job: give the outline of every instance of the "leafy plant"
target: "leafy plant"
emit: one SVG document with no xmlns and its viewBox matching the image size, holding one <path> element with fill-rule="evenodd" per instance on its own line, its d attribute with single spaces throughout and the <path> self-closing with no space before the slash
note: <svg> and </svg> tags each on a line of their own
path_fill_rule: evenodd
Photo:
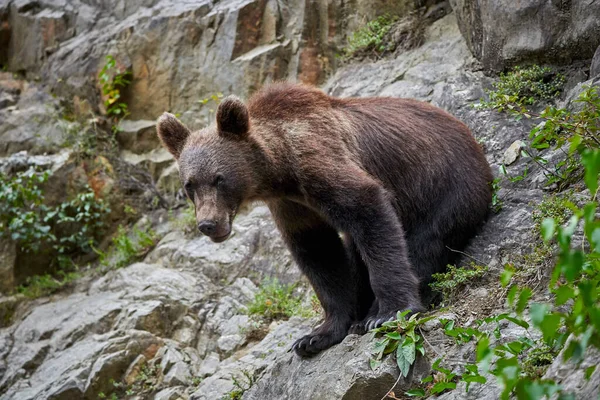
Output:
<svg viewBox="0 0 600 400">
<path fill-rule="evenodd" d="M 421 383 L 426 385 L 425 388 L 418 388 L 407 391 L 405 394 L 410 397 L 422 397 L 441 394 L 446 391 L 456 389 L 456 383 L 457 375 L 449 370 L 440 366 L 442 359 L 438 358 L 431 366 L 433 373 L 420 381 Z"/>
<path fill-rule="evenodd" d="M 521 153 L 532 159 L 544 172 L 547 178 L 546 184 L 550 186 L 555 185 L 559 191 L 563 190 L 573 183 L 580 181 L 583 177 L 583 169 L 579 157 L 585 149 L 594 149 L 600 146 L 599 125 L 600 115 L 600 96 L 596 87 L 592 86 L 585 88 L 574 102 L 579 104 L 578 110 L 573 111 L 548 105 L 540 114 L 527 110 L 526 105 L 532 104 L 538 99 L 548 99 L 547 95 L 559 86 L 555 85 L 552 89 L 542 90 L 538 97 L 523 97 L 513 94 L 505 94 L 501 90 L 490 96 L 491 102 L 481 102 L 480 107 L 485 108 L 490 108 L 511 113 L 518 119 L 523 117 L 539 119 L 540 123 L 530 132 L 531 142 L 528 149 L 523 149 Z M 564 158 L 552 165 L 538 153 L 548 148 L 564 151 Z"/>
<path fill-rule="evenodd" d="M 376 337 L 382 336 L 380 340 L 376 342 L 372 354 L 370 365 L 372 369 L 376 369 L 382 362 L 384 356 L 393 353 L 395 354 L 396 361 L 402 376 L 407 376 L 411 366 L 415 361 L 417 352 L 425 354 L 422 335 L 418 334 L 416 328 L 435 317 L 418 318 L 419 314 L 415 313 L 407 319 L 405 318 L 410 311 L 408 310 L 402 312 L 398 312 L 396 320 L 392 321 L 384 322 L 381 327 L 372 330 Z"/>
<path fill-rule="evenodd" d="M 494 90 L 486 91 L 489 97 L 489 101 L 485 101 L 481 103 L 481 107 L 495 109 L 498 111 L 503 111 L 507 109 L 512 109 L 518 106 L 532 105 L 544 100 L 550 100 L 559 95 L 565 82 L 564 76 L 554 72 L 551 68 L 534 65 L 526 68 L 516 67 L 511 71 L 507 73 L 502 73 L 498 81 L 493 83 Z"/>
<path fill-rule="evenodd" d="M 432 276 L 434 281 L 428 285 L 434 290 L 442 294 L 445 302 L 452 298 L 460 288 L 464 287 L 465 284 L 470 282 L 483 276 L 488 270 L 487 266 L 482 266 L 475 263 L 472 261 L 468 267 L 457 267 L 450 265 L 447 266 L 447 272 L 434 274 Z"/>
<path fill-rule="evenodd" d="M 82 276 L 77 272 L 67 272 L 60 270 L 54 276 L 49 274 L 41 275 L 37 275 L 27 278 L 26 283 L 18 287 L 16 291 L 27 297 L 33 299 L 49 295 L 55 292 Z"/>
<path fill-rule="evenodd" d="M 265 281 L 255 296 L 252 302 L 248 305 L 247 309 L 248 315 L 256 315 L 267 321 L 282 319 L 287 319 L 296 315 L 305 317 L 309 317 L 314 315 L 311 309 L 305 309 L 302 305 L 302 299 L 298 296 L 294 294 L 295 285 L 290 285 L 280 284 L 277 278 L 269 281 Z"/>
<path fill-rule="evenodd" d="M 544 197 L 541 203 L 536 206 L 531 217 L 536 225 L 536 232 L 539 236 L 541 232 L 541 224 L 545 219 L 550 218 L 554 219 L 557 224 L 561 225 L 567 222 L 569 218 L 573 215 L 573 212 L 576 208 L 573 197 L 573 192 L 560 195 L 552 195 Z"/>
<path fill-rule="evenodd" d="M 364 26 L 353 33 L 348 39 L 348 44 L 344 49 L 345 57 L 350 57 L 355 55 L 360 52 L 373 52 L 380 53 L 385 51 L 387 47 L 383 41 L 384 37 L 390 30 L 396 19 L 387 14 L 385 14 L 369 22 Z"/>
<path fill-rule="evenodd" d="M 112 240 L 113 245 L 108 254 L 95 250 L 100 254 L 102 264 L 114 268 L 121 268 L 127 266 L 146 255 L 156 244 L 158 238 L 155 232 L 150 228 L 143 230 L 135 227 L 131 232 L 120 225 L 116 234 Z"/>
<path fill-rule="evenodd" d="M 111 55 L 105 57 L 106 61 L 98 76 L 101 85 L 102 93 L 105 98 L 104 104 L 107 116 L 119 119 L 126 117 L 129 113 L 127 104 L 119 99 L 121 99 L 121 90 L 125 88 L 131 83 L 130 78 L 131 74 L 128 70 L 123 71 L 118 68 L 115 58 Z"/>
<path fill-rule="evenodd" d="M 91 190 L 78 194 L 72 199 L 54 207 L 50 207 L 44 204 L 44 195 L 41 185 L 47 182 L 50 175 L 49 171 L 39 172 L 32 168 L 13 177 L 0 174 L 0 237 L 6 237 L 18 243 L 22 251 L 29 252 L 37 252 L 45 245 L 49 246 L 62 257 L 75 253 L 84 253 L 89 252 L 99 236 L 104 225 L 104 218 L 110 211 L 108 207 L 101 199 L 97 199 Z"/>
</svg>

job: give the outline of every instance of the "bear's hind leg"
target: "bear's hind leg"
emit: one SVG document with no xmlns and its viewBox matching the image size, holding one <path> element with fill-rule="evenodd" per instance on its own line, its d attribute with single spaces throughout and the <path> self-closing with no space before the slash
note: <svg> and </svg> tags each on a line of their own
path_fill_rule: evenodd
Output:
<svg viewBox="0 0 600 400">
<path fill-rule="evenodd" d="M 342 341 L 347 334 L 351 324 L 356 318 L 356 272 L 349 260 L 344 246 L 338 232 L 319 218 L 315 213 L 296 203 L 280 201 L 276 204 L 269 204 L 272 213 L 282 235 L 295 260 L 312 285 L 325 311 L 325 321 L 309 334 L 296 341 L 293 348 L 297 354 L 304 357 L 314 355 Z"/>
</svg>

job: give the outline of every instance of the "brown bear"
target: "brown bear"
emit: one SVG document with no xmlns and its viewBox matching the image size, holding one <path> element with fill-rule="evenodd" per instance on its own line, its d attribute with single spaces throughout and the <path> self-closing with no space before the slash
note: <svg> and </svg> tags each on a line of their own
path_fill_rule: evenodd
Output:
<svg viewBox="0 0 600 400">
<path fill-rule="evenodd" d="M 236 213 L 245 202 L 259 200 L 266 202 L 281 233 L 297 264 L 310 281 L 325 311 L 324 322 L 294 344 L 293 348 L 301 356 L 313 355 L 338 343 L 350 332 L 363 333 L 394 317 L 399 310 L 423 311 L 422 299 L 432 274 L 443 270 L 474 234 L 486 217 L 491 199 L 491 173 L 481 148 L 464 124 L 444 111 L 427 103 L 400 98 L 334 98 L 313 87 L 288 83 L 278 83 L 267 86 L 252 96 L 247 105 L 234 96 L 224 98 L 216 113 L 216 125 L 192 133 L 171 114 L 165 113 L 158 120 L 157 130 L 162 143 L 177 158 L 183 188 L 195 206 L 198 229 L 217 243 L 226 240 L 230 234 Z"/>
</svg>

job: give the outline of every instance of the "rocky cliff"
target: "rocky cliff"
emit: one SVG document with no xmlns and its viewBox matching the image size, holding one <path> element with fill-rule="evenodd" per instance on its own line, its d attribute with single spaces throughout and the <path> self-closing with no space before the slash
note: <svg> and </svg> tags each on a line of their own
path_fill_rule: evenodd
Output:
<svg viewBox="0 0 600 400">
<path fill-rule="evenodd" d="M 427 343 L 427 355 L 417 359 L 407 377 L 402 377 L 392 356 L 374 371 L 368 364 L 375 340 L 370 336 L 349 335 L 342 343 L 310 359 L 301 359 L 289 350 L 292 343 L 318 322 L 318 316 L 299 315 L 266 321 L 254 318 L 248 311 L 266 279 L 276 278 L 281 285 L 294 284 L 294 295 L 303 306 L 310 308 L 311 292 L 285 248 L 264 205 L 255 205 L 237 217 L 232 238 L 220 245 L 190 232 L 173 159 L 157 145 L 153 120 L 165 110 L 177 113 L 194 129 L 210 123 L 220 93 L 247 96 L 266 82 L 287 78 L 322 86 L 330 95 L 411 97 L 439 105 L 466 123 L 485 150 L 491 166 L 523 179 L 502 178 L 497 196 L 503 203 L 466 250 L 466 259 L 488 267 L 484 277 L 467 285 L 448 307 L 434 312 L 466 327 L 483 318 L 504 312 L 506 292 L 497 282 L 506 264 L 534 252 L 539 240 L 533 233 L 537 206 L 550 195 L 545 182 L 545 169 L 519 152 L 534 123 L 476 107 L 498 76 L 489 73 L 517 64 L 553 64 L 565 74 L 565 88 L 553 102 L 569 109 L 584 85 L 599 83 L 600 5 L 583 1 L 465 1 L 262 0 L 180 1 L 162 0 L 58 1 L 0 0 L 0 98 L 0 171 L 9 177 L 34 165 L 52 173 L 44 187 L 46 204 L 58 204 L 86 186 L 112 206 L 107 231 L 115 237 L 116 225 L 134 226 L 129 233 L 152 230 L 152 243 L 118 265 L 89 256 L 78 257 L 79 276 L 52 293 L 33 299 L 14 290 L 32 276 L 55 271 L 49 260 L 40 260 L 6 239 L 0 239 L 0 399 L 79 399 L 118 398 L 169 400 L 182 399 L 381 399 L 394 385 L 397 398 L 430 374 L 432 360 L 443 354 L 449 368 L 459 372 L 465 363 L 474 361 L 473 343 L 460 343 L 446 336 L 436 319 L 421 328 Z M 585 379 L 583 370 L 598 363 L 598 354 L 590 353 L 581 368 L 565 365 L 560 357 L 554 358 L 545 374 L 585 400 L 599 395 L 600 370 Z M 121 71 L 127 71 L 131 82 L 120 91 L 130 113 L 113 131 L 99 77 L 107 55 L 112 55 Z M 353 31 L 383 14 L 397 17 L 383 41 L 394 44 L 384 51 L 352 57 L 341 56 Z M 465 391 L 464 383 L 438 396 L 442 399 L 497 399 L 502 387 L 492 378 Z M 552 270 L 526 260 L 536 268 L 536 299 L 549 298 L 543 284 Z M 509 342 L 528 333 L 523 327 L 503 321 L 499 342 Z M 81 141 L 115 133 L 110 154 L 99 145 Z M 110 236 L 98 239 L 99 252 L 110 254 Z M 407 29 L 420 35 L 407 44 Z M 547 158 L 561 157 L 548 149 Z"/>
</svg>

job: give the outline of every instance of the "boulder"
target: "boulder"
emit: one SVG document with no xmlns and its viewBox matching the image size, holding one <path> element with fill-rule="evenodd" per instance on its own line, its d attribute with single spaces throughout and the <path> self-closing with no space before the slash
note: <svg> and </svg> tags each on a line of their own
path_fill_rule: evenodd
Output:
<svg viewBox="0 0 600 400">
<path fill-rule="evenodd" d="M 172 155 L 165 149 L 161 147 L 143 154 L 137 154 L 127 150 L 122 150 L 120 155 L 121 159 L 133 165 L 144 167 L 151 175 L 154 181 L 158 181 L 166 170 L 172 166 L 174 159 Z M 163 178 L 163 184 L 167 183 L 164 180 L 168 178 Z M 169 176 L 169 171 L 165 175 Z"/>
<path fill-rule="evenodd" d="M 121 148 L 130 152 L 137 154 L 146 153 L 161 147 L 156 131 L 156 125 L 155 121 L 141 120 L 136 121 L 128 120 L 123 120 L 118 125 L 116 134 L 116 138 Z"/>
<path fill-rule="evenodd" d="M 568 64 L 574 60 L 590 60 L 600 43 L 600 5 L 583 0 L 562 1 L 528 0 L 515 2 L 510 0 L 450 0 L 451 5 L 456 14 L 461 31 L 473 55 L 482 62 L 484 69 L 500 71 L 509 66 L 521 63 L 533 63 Z"/>
<path fill-rule="evenodd" d="M 426 359 L 419 356 L 411 368 L 407 377 L 398 380 L 399 370 L 393 357 L 387 357 L 382 365 L 374 371 L 369 366 L 370 355 L 374 345 L 371 335 L 359 336 L 350 334 L 342 343 L 327 350 L 310 359 L 302 359 L 292 352 L 287 353 L 277 359 L 275 363 L 269 365 L 259 380 L 244 396 L 244 400 L 275 399 L 315 399 L 332 400 L 341 398 L 351 400 L 380 400 L 394 387 L 397 393 L 401 393 L 420 383 L 420 380 L 429 374 L 430 366 Z"/>
</svg>

